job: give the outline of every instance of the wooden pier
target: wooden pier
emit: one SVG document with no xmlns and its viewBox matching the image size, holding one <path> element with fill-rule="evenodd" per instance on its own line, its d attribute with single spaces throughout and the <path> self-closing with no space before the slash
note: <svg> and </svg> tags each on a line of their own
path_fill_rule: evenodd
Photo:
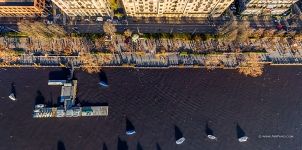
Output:
<svg viewBox="0 0 302 150">
<path fill-rule="evenodd" d="M 93 116 L 108 116 L 108 106 L 84 106 L 82 107 L 76 106 L 75 101 L 77 89 L 77 80 L 49 80 L 48 85 L 58 85 L 62 86 L 61 91 L 60 102 L 65 104 L 63 106 L 55 107 L 48 107 L 43 104 L 39 104 L 35 105 L 35 107 L 33 111 L 33 118 L 41 118 L 60 117 L 58 118 L 65 117 L 72 117 Z"/>
</svg>

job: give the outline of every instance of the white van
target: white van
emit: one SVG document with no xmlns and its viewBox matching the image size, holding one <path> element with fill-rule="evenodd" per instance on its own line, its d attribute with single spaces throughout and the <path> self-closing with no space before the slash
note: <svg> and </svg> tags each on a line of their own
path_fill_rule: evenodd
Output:
<svg viewBox="0 0 302 150">
<path fill-rule="evenodd" d="M 98 17 L 97 16 L 96 21 L 101 22 L 103 21 L 103 18 L 102 17 Z"/>
</svg>

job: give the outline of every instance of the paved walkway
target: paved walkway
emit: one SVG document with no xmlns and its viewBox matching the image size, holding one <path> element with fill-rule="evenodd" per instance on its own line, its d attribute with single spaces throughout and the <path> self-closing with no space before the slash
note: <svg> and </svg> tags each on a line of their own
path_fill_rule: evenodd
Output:
<svg viewBox="0 0 302 150">
<path fill-rule="evenodd" d="M 106 59 L 110 58 L 110 61 L 103 61 L 105 58 L 105 53 L 99 53 L 102 55 L 94 55 L 95 58 L 101 62 L 103 66 L 123 66 L 146 67 L 171 67 L 175 66 L 194 67 L 204 67 L 211 63 L 215 67 L 236 68 L 239 64 L 238 57 L 234 55 L 244 55 L 244 54 L 236 52 L 238 50 L 246 52 L 252 52 L 263 48 L 267 53 L 258 53 L 264 63 L 280 64 L 291 64 L 295 65 L 302 64 L 302 42 L 289 39 L 282 39 L 280 38 L 270 39 L 250 40 L 244 43 L 227 43 L 213 40 L 197 42 L 195 41 L 188 41 L 172 40 L 168 39 L 160 40 L 153 39 L 149 40 L 141 39 L 136 42 L 124 43 L 126 39 L 119 37 L 111 42 L 101 41 L 98 45 L 88 40 L 81 38 L 66 38 L 49 41 L 35 41 L 25 38 L 1 38 L 0 40 L 0 44 L 13 49 L 25 49 L 27 54 L 22 55 L 16 64 L 24 65 L 57 66 L 71 62 L 76 66 L 80 66 L 82 62 L 80 60 L 77 56 L 63 56 L 75 53 L 86 53 L 91 50 L 95 50 L 101 52 L 100 50 L 112 49 L 116 52 L 106 54 Z M 218 57 L 220 62 L 216 63 L 212 63 L 213 59 L 213 56 Z M 42 54 L 48 52 L 47 56 L 36 56 L 32 54 Z M 60 52 L 61 53 L 52 55 L 52 51 Z M 190 54 L 190 50 L 194 52 L 194 54 Z M 166 52 L 160 54 L 162 50 Z M 1 58 L 5 60 L 10 58 Z"/>
</svg>

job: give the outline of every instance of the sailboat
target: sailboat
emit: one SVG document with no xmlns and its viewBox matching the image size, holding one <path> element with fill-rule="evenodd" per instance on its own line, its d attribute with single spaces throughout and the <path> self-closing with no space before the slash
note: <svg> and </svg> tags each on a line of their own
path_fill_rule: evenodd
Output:
<svg viewBox="0 0 302 150">
<path fill-rule="evenodd" d="M 14 93 L 11 93 L 9 96 L 9 97 L 12 101 L 16 101 L 16 98 Z"/>
<path fill-rule="evenodd" d="M 247 136 L 242 136 L 244 137 L 241 137 L 237 140 L 240 142 L 245 142 L 249 139 L 248 138 Z"/>
<path fill-rule="evenodd" d="M 103 87 L 108 87 L 109 86 L 106 82 L 102 81 L 101 82 L 100 80 L 99 85 Z"/>
<path fill-rule="evenodd" d="M 212 140 L 218 140 L 216 139 L 218 138 L 213 135 L 207 135 L 208 138 Z"/>
<path fill-rule="evenodd" d="M 136 133 L 137 132 L 133 129 L 130 129 L 126 131 L 126 135 L 132 135 Z"/>
<path fill-rule="evenodd" d="M 185 139 L 186 138 L 183 137 L 179 138 L 177 141 L 176 139 L 176 144 L 178 144 L 178 145 L 183 143 L 185 140 Z"/>
</svg>

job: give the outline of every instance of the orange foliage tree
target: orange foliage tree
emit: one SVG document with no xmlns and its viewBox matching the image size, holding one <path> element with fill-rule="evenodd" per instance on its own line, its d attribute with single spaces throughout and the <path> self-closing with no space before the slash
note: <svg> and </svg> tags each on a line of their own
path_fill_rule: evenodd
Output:
<svg viewBox="0 0 302 150">
<path fill-rule="evenodd" d="M 256 77 L 261 76 L 263 72 L 263 68 L 264 66 L 261 62 L 261 60 L 258 54 L 251 53 L 246 55 L 245 55 L 243 59 L 240 63 L 240 66 L 238 71 L 243 74 L 247 76 Z"/>
<path fill-rule="evenodd" d="M 9 49 L 5 49 L 2 47 L 0 47 L 0 64 L 3 65 L 9 65 L 9 64 L 14 62 L 18 60 L 19 58 L 19 57 L 16 51 Z"/>
</svg>

